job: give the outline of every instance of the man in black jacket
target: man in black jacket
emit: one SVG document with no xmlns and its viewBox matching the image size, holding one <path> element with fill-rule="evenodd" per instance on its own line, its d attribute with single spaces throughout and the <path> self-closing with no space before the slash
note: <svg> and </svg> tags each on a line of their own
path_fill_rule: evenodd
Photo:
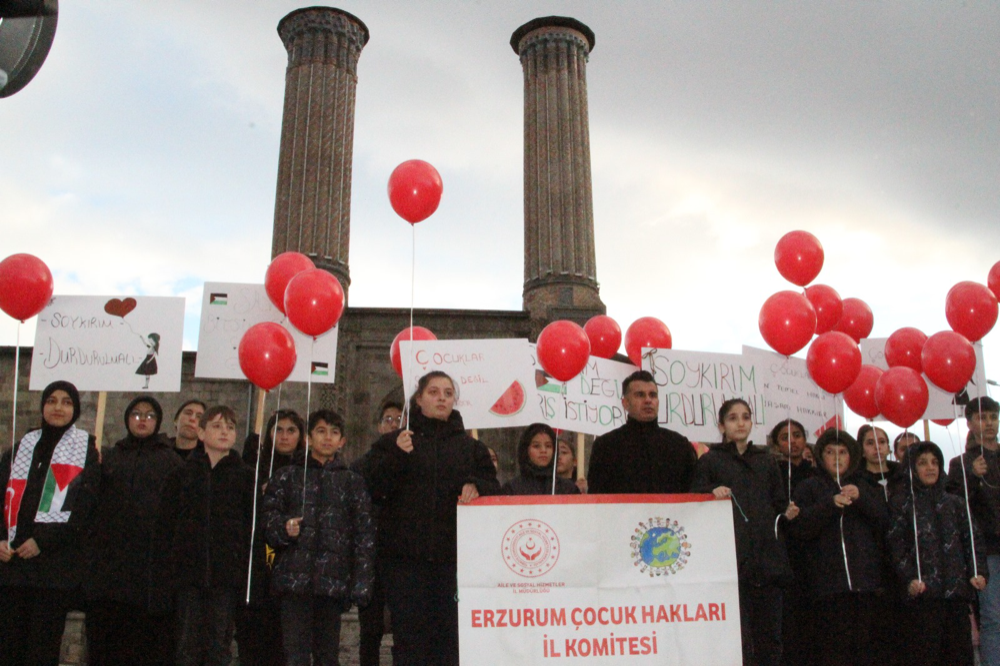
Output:
<svg viewBox="0 0 1000 666">
<path fill-rule="evenodd" d="M 697 457 L 691 444 L 686 437 L 668 429 L 659 427 L 657 420 L 659 405 L 658 388 L 650 372 L 639 370 L 624 379 L 622 404 L 629 418 L 624 425 L 595 439 L 591 455 L 588 479 L 590 492 L 597 494 L 685 493 L 689 491 Z"/>
</svg>

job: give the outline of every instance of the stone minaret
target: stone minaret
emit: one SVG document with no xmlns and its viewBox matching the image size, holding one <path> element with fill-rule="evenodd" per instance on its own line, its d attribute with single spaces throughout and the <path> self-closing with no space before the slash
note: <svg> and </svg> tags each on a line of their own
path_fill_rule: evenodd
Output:
<svg viewBox="0 0 1000 666">
<path fill-rule="evenodd" d="M 548 17 L 532 20 L 513 32 L 510 43 L 520 58 L 524 76 L 524 190 L 525 260 L 524 307 L 535 321 L 543 324 L 555 319 L 565 318 L 582 322 L 595 314 L 604 313 L 606 308 L 600 299 L 596 270 L 590 158 L 586 66 L 596 38 L 588 26 L 572 18 Z"/>
<path fill-rule="evenodd" d="M 298 251 L 310 256 L 318 267 L 329 271 L 339 279 L 346 293 L 349 285 L 349 241 L 355 99 L 358 58 L 369 37 L 369 30 L 358 18 L 342 10 L 325 7 L 308 7 L 291 12 L 278 23 L 278 33 L 288 53 L 272 248 L 272 257 L 286 251 Z"/>
</svg>

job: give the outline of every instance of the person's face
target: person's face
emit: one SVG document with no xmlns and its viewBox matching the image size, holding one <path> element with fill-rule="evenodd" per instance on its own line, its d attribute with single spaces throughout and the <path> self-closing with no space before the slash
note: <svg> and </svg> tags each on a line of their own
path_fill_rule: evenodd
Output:
<svg viewBox="0 0 1000 666">
<path fill-rule="evenodd" d="M 879 465 L 881 461 L 885 461 L 889 453 L 889 440 L 887 434 L 880 429 L 876 428 L 867 432 L 862 443 L 863 449 L 863 454 L 866 461 L 874 465 Z"/>
<path fill-rule="evenodd" d="M 394 407 L 387 407 L 382 413 L 377 428 L 378 433 L 383 435 L 395 431 L 401 427 L 402 411 Z"/>
<path fill-rule="evenodd" d="M 576 462 L 575 456 L 572 447 L 564 441 L 559 441 L 559 453 L 557 463 L 557 473 L 561 475 L 566 474 L 571 474 Z"/>
<path fill-rule="evenodd" d="M 917 459 L 915 465 L 918 478 L 925 486 L 932 486 L 937 483 L 940 473 L 940 466 L 936 456 L 933 453 L 927 452 L 921 454 Z"/>
<path fill-rule="evenodd" d="M 806 439 L 804 433 L 796 425 L 791 425 L 783 428 L 778 435 L 778 446 L 783 455 L 791 459 L 794 463 L 798 464 L 804 457 L 806 449 Z"/>
<path fill-rule="evenodd" d="M 813 452 L 808 446 L 804 446 L 802 453 L 802 460 L 815 467 L 815 461 Z"/>
<path fill-rule="evenodd" d="M 42 413 L 43 419 L 47 424 L 53 427 L 58 428 L 64 427 L 70 424 L 75 413 L 75 406 L 69 394 L 63 390 L 55 390 L 48 397 L 43 405 Z"/>
<path fill-rule="evenodd" d="M 971 433 L 977 444 L 996 442 L 998 431 L 998 416 L 1000 416 L 997 412 L 981 411 L 967 418 L 967 425 Z"/>
<path fill-rule="evenodd" d="M 649 422 L 657 419 L 659 402 L 658 389 L 655 383 L 637 380 L 629 383 L 628 392 L 622 397 L 622 404 L 628 416 L 638 421 Z"/>
<path fill-rule="evenodd" d="M 277 452 L 284 455 L 289 455 L 295 451 L 299 443 L 301 437 L 301 433 L 297 424 L 291 418 L 283 418 L 278 420 L 275 426 L 274 436 L 274 447 Z"/>
<path fill-rule="evenodd" d="M 740 403 L 735 403 L 726 414 L 722 423 L 719 424 L 719 430 L 725 440 L 735 442 L 745 442 L 748 440 L 753 424 L 750 410 L 744 405 Z"/>
<path fill-rule="evenodd" d="M 231 450 L 236 441 L 236 423 L 225 418 L 222 414 L 218 414 L 206 424 L 204 428 L 199 428 L 196 434 L 206 449 L 219 452 L 227 452 Z"/>
<path fill-rule="evenodd" d="M 499 470 L 499 462 L 496 451 L 492 448 L 488 448 L 489 456 L 490 454 L 491 461 L 494 466 L 495 470 Z"/>
<path fill-rule="evenodd" d="M 338 427 L 329 424 L 324 421 L 320 420 L 309 434 L 309 441 L 313 456 L 319 460 L 325 462 L 333 458 L 336 453 L 343 447 L 346 441 Z"/>
<path fill-rule="evenodd" d="M 553 457 L 554 445 L 550 436 L 544 433 L 538 433 L 532 437 L 528 447 L 528 458 L 531 463 L 538 467 L 545 467 L 551 462 Z"/>
<path fill-rule="evenodd" d="M 201 418 L 205 411 L 203 407 L 196 403 L 192 403 L 185 406 L 178 415 L 175 421 L 175 425 L 177 436 L 181 438 L 190 440 L 196 438 L 198 434 L 199 424 Z"/>
<path fill-rule="evenodd" d="M 825 447 L 822 454 L 822 463 L 825 470 L 833 477 L 845 476 L 850 466 L 850 453 L 848 447 L 842 444 L 832 444 Z"/>
<path fill-rule="evenodd" d="M 914 434 L 905 434 L 895 445 L 895 453 L 898 460 L 905 460 L 907 449 L 920 440 Z"/>
<path fill-rule="evenodd" d="M 142 402 L 138 402 L 129 413 L 128 424 L 128 428 L 132 435 L 140 439 L 152 435 L 156 428 L 156 413 L 153 407 L 150 403 Z"/>
<path fill-rule="evenodd" d="M 416 402 L 425 417 L 446 421 L 450 416 L 456 401 L 454 385 L 448 377 L 433 377 L 421 393 L 417 397 Z"/>
</svg>

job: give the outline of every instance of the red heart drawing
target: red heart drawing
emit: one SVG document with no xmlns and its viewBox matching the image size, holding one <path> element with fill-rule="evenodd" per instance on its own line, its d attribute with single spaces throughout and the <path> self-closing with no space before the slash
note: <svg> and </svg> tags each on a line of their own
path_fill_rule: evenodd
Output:
<svg viewBox="0 0 1000 666">
<path fill-rule="evenodd" d="M 116 299 L 110 299 L 105 305 L 104 309 L 107 314 L 124 318 L 125 316 L 136 308 L 137 304 L 134 298 L 129 297 L 122 300 Z"/>
</svg>

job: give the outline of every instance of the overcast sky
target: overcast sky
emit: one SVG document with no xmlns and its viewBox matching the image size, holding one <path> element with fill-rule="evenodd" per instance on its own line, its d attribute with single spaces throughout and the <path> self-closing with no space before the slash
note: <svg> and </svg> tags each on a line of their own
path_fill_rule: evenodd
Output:
<svg viewBox="0 0 1000 666">
<path fill-rule="evenodd" d="M 930 333 L 945 329 L 944 294 L 961 279 L 983 282 L 1000 255 L 1000 5 L 993 2 L 937 3 L 537 2 L 436 2 L 344 2 L 338 6 L 363 19 L 372 33 L 358 66 L 350 260 L 352 306 L 409 306 L 410 231 L 388 204 L 384 186 L 393 167 L 404 159 L 423 158 L 438 167 L 446 186 L 439 212 L 417 227 L 416 306 L 520 310 L 523 278 L 522 72 L 508 39 L 519 24 L 554 13 L 581 19 L 597 34 L 588 74 L 598 276 L 603 302 L 624 330 L 638 316 L 657 315 L 672 329 L 675 348 L 739 353 L 742 344 L 765 346 L 756 326 L 759 307 L 772 292 L 790 287 L 773 267 L 773 245 L 787 231 L 804 228 L 821 238 L 827 261 L 818 281 L 871 304 L 877 338 L 909 325 Z M 27 251 L 44 258 L 55 274 L 57 294 L 180 295 L 187 298 L 185 347 L 195 349 L 202 284 L 206 281 L 262 282 L 270 251 L 286 53 L 275 31 L 281 17 L 302 5 L 292 2 L 92 0 L 61 4 L 55 43 L 43 69 L 26 89 L 0 102 L 0 256 Z M 988 373 L 1000 380 L 1000 347 L 996 330 L 985 341 Z M 7 316 L 0 319 L 0 344 L 14 344 L 15 324 Z M 30 344 L 35 329 L 22 327 L 22 344 Z"/>
</svg>

